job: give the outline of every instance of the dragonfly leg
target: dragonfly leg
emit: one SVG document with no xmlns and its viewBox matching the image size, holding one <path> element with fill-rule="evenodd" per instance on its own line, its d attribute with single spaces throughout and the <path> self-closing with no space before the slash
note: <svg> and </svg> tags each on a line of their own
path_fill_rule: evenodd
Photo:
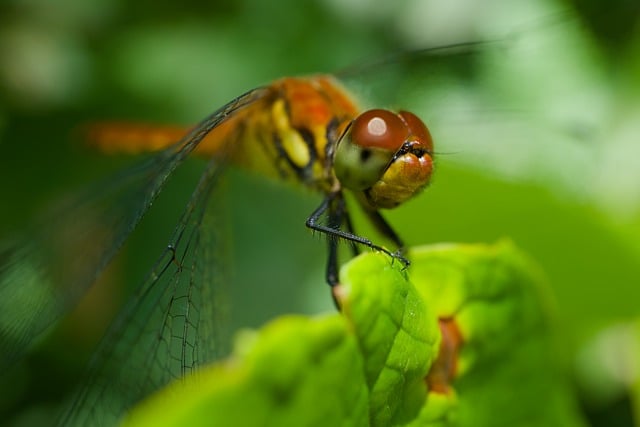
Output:
<svg viewBox="0 0 640 427">
<path fill-rule="evenodd" d="M 344 213 L 344 209 L 329 208 L 335 203 L 336 196 L 332 195 L 325 198 L 321 204 L 310 216 L 306 222 L 306 226 L 315 231 L 319 231 L 328 236 L 328 260 L 326 274 L 326 281 L 332 287 L 336 286 L 339 282 L 338 273 L 338 244 L 337 237 L 332 231 L 338 230 L 342 221 L 342 216 Z M 318 224 L 321 217 L 327 210 L 329 213 L 328 225 Z"/>
<path fill-rule="evenodd" d="M 365 209 L 365 211 L 375 227 L 380 233 L 392 241 L 397 246 L 398 250 L 394 253 L 394 257 L 398 258 L 402 261 L 406 268 L 409 265 L 407 260 L 403 258 L 405 249 L 405 245 L 403 241 L 391 226 L 377 210 Z"/>
<path fill-rule="evenodd" d="M 344 220 L 345 226 L 348 232 L 355 235 L 355 229 L 351 220 L 351 216 L 349 215 L 348 211 L 344 211 Z M 352 253 L 354 257 L 360 254 L 360 249 L 356 242 L 352 241 L 350 241 Z"/>
<path fill-rule="evenodd" d="M 400 252 L 393 253 L 386 249 L 380 246 L 375 244 L 370 240 L 352 233 L 352 225 L 349 219 L 345 220 L 346 211 L 345 210 L 344 200 L 341 192 L 336 192 L 327 196 L 320 205 L 309 217 L 306 222 L 306 226 L 316 231 L 326 234 L 329 238 L 329 257 L 327 269 L 327 281 L 329 285 L 333 287 L 339 283 L 338 273 L 337 246 L 338 239 L 343 239 L 353 243 L 355 245 L 359 244 L 384 253 L 395 259 L 400 260 L 405 266 L 409 266 L 409 261 L 403 257 Z M 382 221 L 395 237 L 394 242 L 400 242 L 400 240 L 390 227 L 381 217 Z M 328 221 L 327 225 L 321 223 L 320 219 L 325 212 L 328 212 Z M 347 221 L 347 228 L 349 231 L 340 230 L 343 221 Z"/>
<path fill-rule="evenodd" d="M 388 238 L 398 247 L 401 252 L 404 248 L 404 243 L 402 240 L 391 226 L 379 212 L 380 211 L 375 210 L 365 209 L 368 216 L 377 230 L 383 235 Z"/>
</svg>

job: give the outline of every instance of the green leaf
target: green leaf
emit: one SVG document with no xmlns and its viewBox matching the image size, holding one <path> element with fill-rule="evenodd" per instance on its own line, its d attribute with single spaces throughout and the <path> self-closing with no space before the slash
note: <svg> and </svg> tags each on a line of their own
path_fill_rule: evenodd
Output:
<svg viewBox="0 0 640 427">
<path fill-rule="evenodd" d="M 415 289 L 407 280 L 405 274 L 399 271 L 399 263 L 391 264 L 387 256 L 380 254 L 370 254 L 360 257 L 345 266 L 341 272 L 342 284 L 339 291 L 345 295 L 342 305 L 344 314 L 357 337 L 358 346 L 364 360 L 366 381 L 370 394 L 371 425 L 383 426 L 401 424 L 415 417 L 423 404 L 426 394 L 424 379 L 437 354 L 440 341 L 436 318 L 431 314 Z"/>
<path fill-rule="evenodd" d="M 562 369 L 554 336 L 549 291 L 536 266 L 506 241 L 495 245 L 445 245 L 417 248 L 411 252 L 412 266 L 406 271 L 384 255 L 372 253 L 360 256 L 341 269 L 342 284 L 334 290 L 343 312 L 315 318 L 300 316 L 282 316 L 259 330 L 239 335 L 232 356 L 181 382 L 173 384 L 137 407 L 126 421 L 127 426 L 271 425 L 276 426 L 384 426 L 399 425 L 422 426 L 583 426 Z"/>
<path fill-rule="evenodd" d="M 419 248 L 411 252 L 412 266 L 411 278 L 417 289 L 439 319 L 447 319 L 456 325 L 461 341 L 450 390 L 446 394 L 430 392 L 420 417 L 411 425 L 456 426 L 578 426 L 585 425 L 578 414 L 575 400 L 561 366 L 560 348 L 553 335 L 553 315 L 548 286 L 537 266 L 509 242 L 505 241 L 494 245 L 443 245 Z"/>
</svg>

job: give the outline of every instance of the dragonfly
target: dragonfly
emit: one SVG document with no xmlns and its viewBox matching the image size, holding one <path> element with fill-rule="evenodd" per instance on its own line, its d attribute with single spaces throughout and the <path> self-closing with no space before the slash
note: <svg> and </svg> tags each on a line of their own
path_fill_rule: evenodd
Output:
<svg viewBox="0 0 640 427">
<path fill-rule="evenodd" d="M 322 204 L 307 218 L 306 227 L 329 236 L 329 257 L 326 280 L 333 289 L 339 282 L 337 241 L 341 239 L 385 253 L 407 265 L 409 261 L 400 254 L 405 245 L 378 210 L 395 208 L 419 193 L 429 183 L 433 169 L 433 140 L 426 125 L 413 113 L 406 111 L 393 112 L 382 109 L 371 109 L 362 113 L 338 81 L 326 74 L 304 78 L 285 78 L 274 82 L 265 88 L 250 92 L 247 96 L 263 93 L 257 100 L 238 111 L 205 136 L 194 150 L 195 154 L 215 158 L 224 149 L 230 147 L 229 162 L 286 181 L 296 182 L 325 195 Z M 89 139 L 100 151 L 136 153 L 142 150 L 158 150 L 184 137 L 181 129 L 112 124 L 91 126 Z M 360 205 L 380 232 L 391 240 L 400 250 L 394 253 L 355 233 L 345 204 L 344 189 L 355 192 Z M 319 222 L 324 213 L 328 215 L 327 225 Z"/>
<path fill-rule="evenodd" d="M 361 246 L 386 253 L 391 262 L 398 261 L 409 267 L 403 241 L 379 211 L 398 207 L 421 192 L 430 182 L 433 170 L 434 152 L 432 135 L 423 121 L 411 112 L 375 108 L 362 111 L 353 97 L 334 75 L 317 75 L 298 78 L 285 78 L 247 92 L 225 104 L 190 130 L 129 124 L 99 124 L 89 128 L 88 139 L 100 151 L 128 153 L 158 152 L 145 162 L 105 181 L 72 199 L 61 211 L 74 213 L 72 218 L 64 214 L 52 220 L 27 239 L 0 247 L 0 366 L 9 366 L 27 352 L 34 340 L 71 309 L 100 275 L 147 212 L 177 168 L 192 154 L 209 159 L 167 246 L 139 288 L 107 332 L 93 358 L 85 385 L 79 390 L 61 420 L 61 425 L 113 425 L 135 402 L 173 380 L 188 374 L 215 357 L 219 342 L 217 271 L 222 268 L 215 254 L 215 209 L 209 208 L 215 186 L 228 164 L 237 165 L 281 180 L 300 184 L 322 195 L 322 203 L 307 217 L 305 226 L 328 237 L 326 280 L 333 290 L 339 282 L 339 242 L 349 242 L 355 255 Z M 394 251 L 356 233 L 344 193 L 351 192 L 374 227 L 397 247 Z M 482 44 L 468 43 L 411 53 L 430 59 L 474 52 Z"/>
</svg>

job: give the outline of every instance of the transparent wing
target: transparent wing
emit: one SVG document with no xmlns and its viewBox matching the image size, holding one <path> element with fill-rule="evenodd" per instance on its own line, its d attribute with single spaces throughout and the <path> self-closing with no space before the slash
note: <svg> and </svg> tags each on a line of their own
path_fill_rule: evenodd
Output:
<svg viewBox="0 0 640 427">
<path fill-rule="evenodd" d="M 131 406 L 144 397 L 171 381 L 193 371 L 199 365 L 213 359 L 220 346 L 216 340 L 222 336 L 217 326 L 220 315 L 218 289 L 224 263 L 215 251 L 217 239 L 215 209 L 207 209 L 207 204 L 223 163 L 217 158 L 212 160 L 200 180 L 183 214 L 170 243 L 136 294 L 126 306 L 101 343 L 91 365 L 88 377 L 61 421 L 61 425 L 76 426 L 113 426 Z"/>
<path fill-rule="evenodd" d="M 482 41 L 464 42 L 441 46 L 429 47 L 421 49 L 397 51 L 370 61 L 363 61 L 355 66 L 347 67 L 333 74 L 356 91 L 363 101 L 377 107 L 385 106 L 389 107 L 400 106 L 406 109 L 408 91 L 406 87 L 411 85 L 413 92 L 422 90 L 423 86 L 431 87 L 441 85 L 444 78 L 448 81 L 459 81 L 472 79 L 478 63 L 489 49 L 502 49 L 505 45 L 505 41 Z M 422 86 L 415 85 L 415 79 L 419 79 Z"/>
<path fill-rule="evenodd" d="M 179 143 L 143 164 L 112 179 L 71 200 L 51 219 L 29 238 L 14 244 L 6 244 L 0 248 L 0 365 L 5 369 L 22 356 L 37 337 L 73 306 L 86 291 L 117 252 L 161 191 L 173 172 L 209 132 L 228 116 L 263 97 L 267 89 L 258 88 L 231 101 L 203 121 Z"/>
<path fill-rule="evenodd" d="M 357 64 L 342 69 L 332 74 L 343 80 L 360 80 L 368 76 L 378 82 L 384 82 L 382 77 L 386 73 L 391 74 L 398 70 L 404 73 L 411 69 L 419 69 L 421 74 L 442 72 L 436 68 L 445 65 L 450 68 L 462 65 L 463 61 L 467 61 L 475 56 L 482 54 L 488 47 L 499 45 L 503 42 L 497 40 L 493 41 L 475 41 L 455 43 L 447 45 L 428 47 L 420 49 L 398 51 L 367 61 L 363 61 Z M 366 85 L 373 83 L 367 80 Z"/>
</svg>

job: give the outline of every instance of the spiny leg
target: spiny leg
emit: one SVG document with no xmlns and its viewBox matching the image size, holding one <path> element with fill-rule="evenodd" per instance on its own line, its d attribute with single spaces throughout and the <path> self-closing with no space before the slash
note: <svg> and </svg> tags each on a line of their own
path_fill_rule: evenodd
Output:
<svg viewBox="0 0 640 427">
<path fill-rule="evenodd" d="M 327 235 L 328 249 L 328 260 L 326 274 L 326 281 L 332 287 L 336 286 L 339 282 L 338 273 L 338 237 L 334 232 L 339 229 L 344 211 L 344 209 L 336 209 L 334 206 L 337 199 L 343 199 L 336 193 L 325 197 L 320 205 L 308 218 L 305 225 L 315 231 L 319 231 Z M 328 225 L 319 224 L 320 219 L 325 212 L 328 212 Z"/>
<path fill-rule="evenodd" d="M 333 287 L 339 283 L 338 272 L 337 245 L 337 239 L 343 239 L 358 244 L 364 245 L 374 250 L 383 252 L 394 259 L 399 259 L 405 266 L 409 266 L 409 261 L 404 258 L 398 253 L 393 253 L 386 249 L 380 246 L 375 244 L 369 239 L 356 235 L 349 231 L 344 231 L 339 228 L 345 219 L 346 212 L 344 199 L 341 192 L 339 191 L 330 194 L 324 199 L 320 205 L 309 217 L 306 222 L 306 226 L 316 231 L 326 234 L 329 238 L 329 257 L 327 269 L 327 281 L 329 285 Z M 380 219 L 386 226 L 392 235 L 395 236 L 394 243 L 401 241 L 386 222 L 380 216 Z M 320 224 L 320 218 L 326 212 L 328 212 L 328 225 Z M 352 230 L 351 220 L 347 219 L 347 229 Z"/>
<path fill-rule="evenodd" d="M 332 235 L 328 235 L 328 261 L 326 275 L 326 280 L 332 288 L 339 283 L 338 248 L 338 239 Z M 345 212 L 344 207 L 344 201 L 342 197 L 338 197 L 329 201 L 328 210 L 328 218 L 327 225 L 332 229 L 339 229 L 343 221 L 343 216 Z M 334 302 L 336 302 L 334 297 Z"/>
<path fill-rule="evenodd" d="M 404 243 L 402 240 L 391 226 L 380 213 L 376 210 L 366 209 L 365 211 L 368 216 L 377 230 L 384 236 L 388 238 L 402 251 L 404 247 Z"/>
<path fill-rule="evenodd" d="M 377 230 L 384 236 L 391 240 L 395 244 L 398 249 L 394 254 L 394 258 L 398 258 L 405 266 L 405 268 L 409 266 L 410 262 L 404 258 L 405 246 L 403 241 L 378 210 L 365 209 L 365 211 L 371 221 Z"/>
<path fill-rule="evenodd" d="M 344 222 L 347 232 L 356 235 L 354 226 L 348 211 L 344 209 Z M 354 257 L 360 254 L 360 249 L 357 243 L 353 241 L 350 241 L 351 250 Z"/>
</svg>

